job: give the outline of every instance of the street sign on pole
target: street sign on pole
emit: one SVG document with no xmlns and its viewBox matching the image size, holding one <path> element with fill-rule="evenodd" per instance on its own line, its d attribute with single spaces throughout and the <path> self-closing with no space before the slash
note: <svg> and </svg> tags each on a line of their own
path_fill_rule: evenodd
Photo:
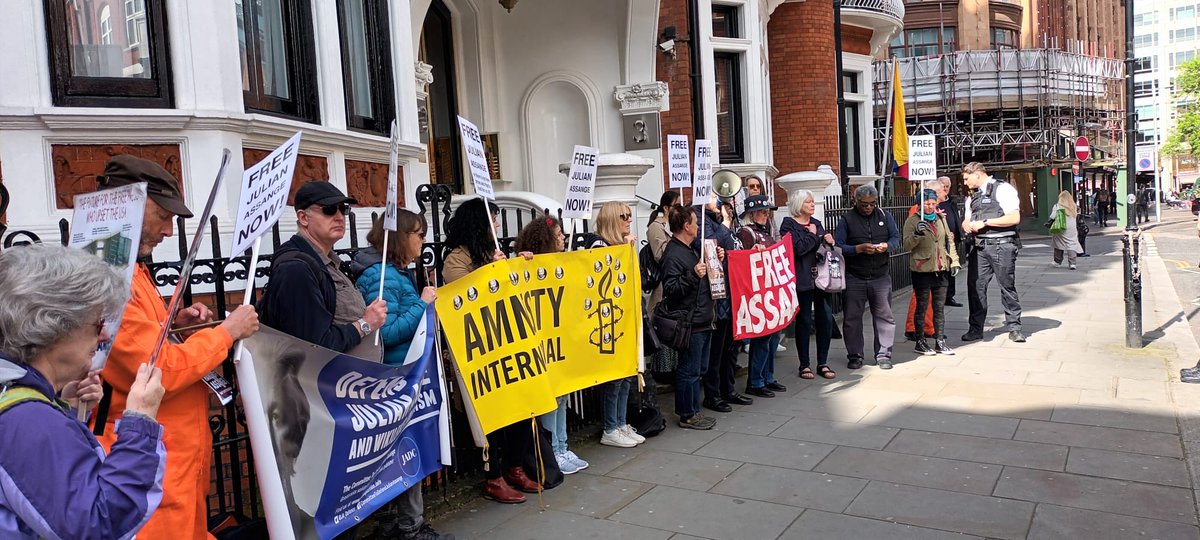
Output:
<svg viewBox="0 0 1200 540">
<path fill-rule="evenodd" d="M 1083 136 L 1079 136 L 1075 142 L 1075 154 L 1079 162 L 1086 162 L 1090 157 L 1091 150 L 1089 142 L 1087 138 Z"/>
</svg>

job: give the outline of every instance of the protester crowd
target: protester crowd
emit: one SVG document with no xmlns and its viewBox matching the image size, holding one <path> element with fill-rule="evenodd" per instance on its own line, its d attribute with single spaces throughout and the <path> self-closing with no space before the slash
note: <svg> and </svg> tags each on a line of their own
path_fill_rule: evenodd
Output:
<svg viewBox="0 0 1200 540">
<path fill-rule="evenodd" d="M 368 343 L 367 336 L 379 331 L 387 364 L 403 364 L 425 309 L 439 296 L 436 287 L 419 288 L 409 266 L 423 251 L 427 227 L 421 216 L 400 209 L 395 234 L 385 235 L 379 219 L 367 237 L 370 247 L 357 253 L 348 277 L 332 247 L 346 234 L 345 219 L 354 200 L 329 182 L 311 182 L 294 193 L 297 233 L 275 250 L 270 281 L 257 304 L 239 307 L 219 322 L 203 303 L 185 307 L 172 320 L 144 262 L 138 264 L 128 291 L 111 268 L 83 251 L 51 246 L 12 248 L 0 253 L 0 438 L 21 443 L 0 447 L 0 537 L 17 538 L 205 538 L 212 440 L 208 422 L 209 392 L 203 379 L 226 359 L 233 344 L 256 333 L 261 323 L 291 336 L 342 353 Z M 905 324 L 918 355 L 954 354 L 945 335 L 945 305 L 955 306 L 953 283 L 966 258 L 970 326 L 962 341 L 982 339 L 990 280 L 999 284 L 1009 340 L 1023 342 L 1015 274 L 1020 216 L 1016 190 L 972 162 L 963 169 L 963 180 L 973 191 L 962 215 L 947 195 L 948 179 L 927 183 L 910 215 L 901 222 L 879 206 L 879 193 L 870 184 L 855 189 L 853 206 L 830 231 L 815 215 L 815 194 L 793 191 L 780 224 L 760 178 L 739 212 L 718 196 L 693 207 L 681 206 L 679 192 L 665 191 L 649 222 L 644 249 L 633 230 L 633 210 L 622 202 L 603 203 L 582 248 L 593 249 L 630 244 L 643 253 L 643 325 L 650 330 L 646 374 L 602 383 L 602 445 L 630 448 L 662 429 L 661 415 L 630 415 L 653 404 L 654 379 L 673 384 L 675 424 L 684 429 L 712 430 L 718 420 L 701 411 L 727 412 L 788 390 L 775 374 L 793 368 L 801 379 L 836 379 L 829 355 L 834 326 L 832 299 L 841 294 L 847 370 L 893 367 L 896 323 L 891 306 L 893 252 L 907 249 L 915 302 Z M 568 448 L 566 396 L 542 418 L 536 435 L 524 421 L 489 433 L 484 496 L 501 503 L 518 503 L 589 465 Z M 797 364 L 781 361 L 783 329 L 742 342 L 735 337 L 731 299 L 713 290 L 730 291 L 729 253 L 740 250 L 763 251 L 790 237 L 797 299 L 795 326 Z M 102 188 L 146 181 L 150 186 L 138 255 L 145 258 L 171 233 L 175 217 L 192 215 L 180 196 L 178 180 L 156 164 L 128 156 L 116 156 L 99 179 Z M 473 271 L 507 257 L 494 244 L 499 208 L 482 198 L 460 204 L 449 222 L 442 277 L 446 283 L 470 278 Z M 415 485 L 393 500 L 386 529 L 391 538 L 445 539 L 424 521 L 421 488 Z M 528 258 L 566 250 L 563 225 L 555 216 L 540 216 L 518 232 L 514 256 Z M 1065 191 L 1057 206 L 1070 226 L 1055 235 L 1055 261 L 1075 266 L 1078 209 Z M 88 371 L 92 354 L 108 337 L 103 323 L 120 313 L 121 323 L 104 370 Z M 162 349 L 153 368 L 147 364 L 162 325 L 186 329 Z M 741 391 L 734 385 L 744 345 L 748 375 Z M 868 308 L 874 343 L 867 350 L 863 329 Z M 299 449 L 281 446 L 280 457 L 294 460 Z M 535 462 L 543 443 L 555 459 Z M 272 430 L 298 429 L 272 417 Z"/>
</svg>

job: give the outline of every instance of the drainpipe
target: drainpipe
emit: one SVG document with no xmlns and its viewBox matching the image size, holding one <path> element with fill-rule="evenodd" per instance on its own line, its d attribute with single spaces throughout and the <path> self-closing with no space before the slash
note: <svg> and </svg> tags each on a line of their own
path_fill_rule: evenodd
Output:
<svg viewBox="0 0 1200 540">
<path fill-rule="evenodd" d="M 692 96 L 692 116 L 694 135 L 694 139 L 700 139 L 705 138 L 705 132 L 703 108 L 701 66 L 699 47 L 700 32 L 699 27 L 698 0 L 688 0 L 688 32 L 689 68 Z"/>
</svg>

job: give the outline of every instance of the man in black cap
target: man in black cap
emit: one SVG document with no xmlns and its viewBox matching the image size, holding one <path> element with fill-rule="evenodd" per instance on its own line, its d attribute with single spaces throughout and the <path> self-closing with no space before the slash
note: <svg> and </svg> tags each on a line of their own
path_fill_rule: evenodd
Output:
<svg viewBox="0 0 1200 540">
<path fill-rule="evenodd" d="M 335 351 L 347 352 L 386 321 L 387 302 L 380 298 L 367 307 L 360 292 L 350 278 L 340 270 L 340 260 L 333 251 L 334 244 L 345 236 L 345 218 L 355 200 L 327 181 L 313 181 L 302 186 L 294 196 L 299 232 L 275 251 L 270 281 L 260 302 L 264 324 L 293 336 Z M 392 505 L 394 520 L 389 526 L 403 539 L 453 540 L 453 535 L 440 535 L 423 520 L 423 500 L 420 486 L 414 486 L 395 498 Z"/>
<path fill-rule="evenodd" d="M 208 424 L 209 395 L 202 378 L 224 362 L 234 341 L 252 336 L 260 327 L 254 306 L 240 306 L 218 326 L 184 334 L 185 342 L 164 344 L 156 365 L 162 370 L 166 392 L 157 416 L 170 446 L 163 481 L 163 499 L 157 510 L 138 535 L 148 538 L 205 538 L 207 534 L 206 496 L 208 492 L 212 455 L 211 430 L 196 428 Z M 138 253 L 139 261 L 132 278 L 132 296 L 124 311 L 119 329 L 101 376 L 112 390 L 108 397 L 109 406 L 98 411 L 94 418 L 100 433 L 99 440 L 108 450 L 116 440 L 115 425 L 125 410 L 126 400 L 139 368 L 155 347 L 163 324 L 168 323 L 177 328 L 210 322 L 213 318 L 213 312 L 201 302 L 180 310 L 172 322 L 165 320 L 168 315 L 162 299 L 144 261 L 165 238 L 172 235 L 175 216 L 192 217 L 192 213 L 185 205 L 176 178 L 156 163 L 128 155 L 118 155 L 110 159 L 103 173 L 97 177 L 101 190 L 143 182 L 147 185 L 147 198 Z"/>
<path fill-rule="evenodd" d="M 334 244 L 345 236 L 345 219 L 356 200 L 343 194 L 338 188 L 326 181 L 313 181 L 302 186 L 295 194 L 294 201 L 299 232 L 276 249 L 272 265 L 271 278 L 259 303 L 264 323 L 287 334 L 338 352 L 345 352 L 358 345 L 363 338 L 382 325 L 386 318 L 386 302 L 378 299 L 368 307 L 355 285 L 340 269 L 340 260 L 333 251 Z"/>
</svg>

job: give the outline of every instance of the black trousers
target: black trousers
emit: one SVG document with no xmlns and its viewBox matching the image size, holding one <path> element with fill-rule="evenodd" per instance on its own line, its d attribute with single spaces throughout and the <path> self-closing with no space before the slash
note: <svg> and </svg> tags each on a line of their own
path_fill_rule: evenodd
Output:
<svg viewBox="0 0 1200 540">
<path fill-rule="evenodd" d="M 941 283 L 930 280 L 921 280 L 920 284 L 918 280 L 914 279 L 913 287 L 916 300 L 916 313 L 919 315 L 914 317 L 915 335 L 921 338 L 925 335 L 925 317 L 920 315 L 925 313 L 932 303 L 933 321 L 935 339 L 945 339 L 945 322 L 945 304 L 947 287 Z M 944 280 L 952 283 L 954 278 L 945 273 Z M 915 278 L 918 273 L 914 273 Z"/>
<path fill-rule="evenodd" d="M 1006 325 L 1009 331 L 1021 329 L 1021 308 L 1015 284 L 1015 264 L 1018 250 L 1017 243 L 980 243 L 973 248 L 968 258 L 968 281 L 969 329 L 970 333 L 982 333 L 987 312 L 987 291 L 993 276 L 1001 287 L 1001 299 L 1005 313 Z"/>
<path fill-rule="evenodd" d="M 721 399 L 725 396 L 735 393 L 734 381 L 736 373 L 735 363 L 736 357 L 736 348 L 741 344 L 733 340 L 733 322 L 729 320 L 723 320 L 717 319 L 714 323 L 715 328 L 712 333 L 708 368 L 703 375 L 702 380 L 705 400 L 716 400 Z"/>
<path fill-rule="evenodd" d="M 524 456 L 532 450 L 532 429 L 528 421 L 520 421 L 504 427 L 487 435 L 489 450 L 489 470 L 485 472 L 485 478 L 490 479 L 500 478 L 509 468 L 520 467 Z"/>
</svg>

